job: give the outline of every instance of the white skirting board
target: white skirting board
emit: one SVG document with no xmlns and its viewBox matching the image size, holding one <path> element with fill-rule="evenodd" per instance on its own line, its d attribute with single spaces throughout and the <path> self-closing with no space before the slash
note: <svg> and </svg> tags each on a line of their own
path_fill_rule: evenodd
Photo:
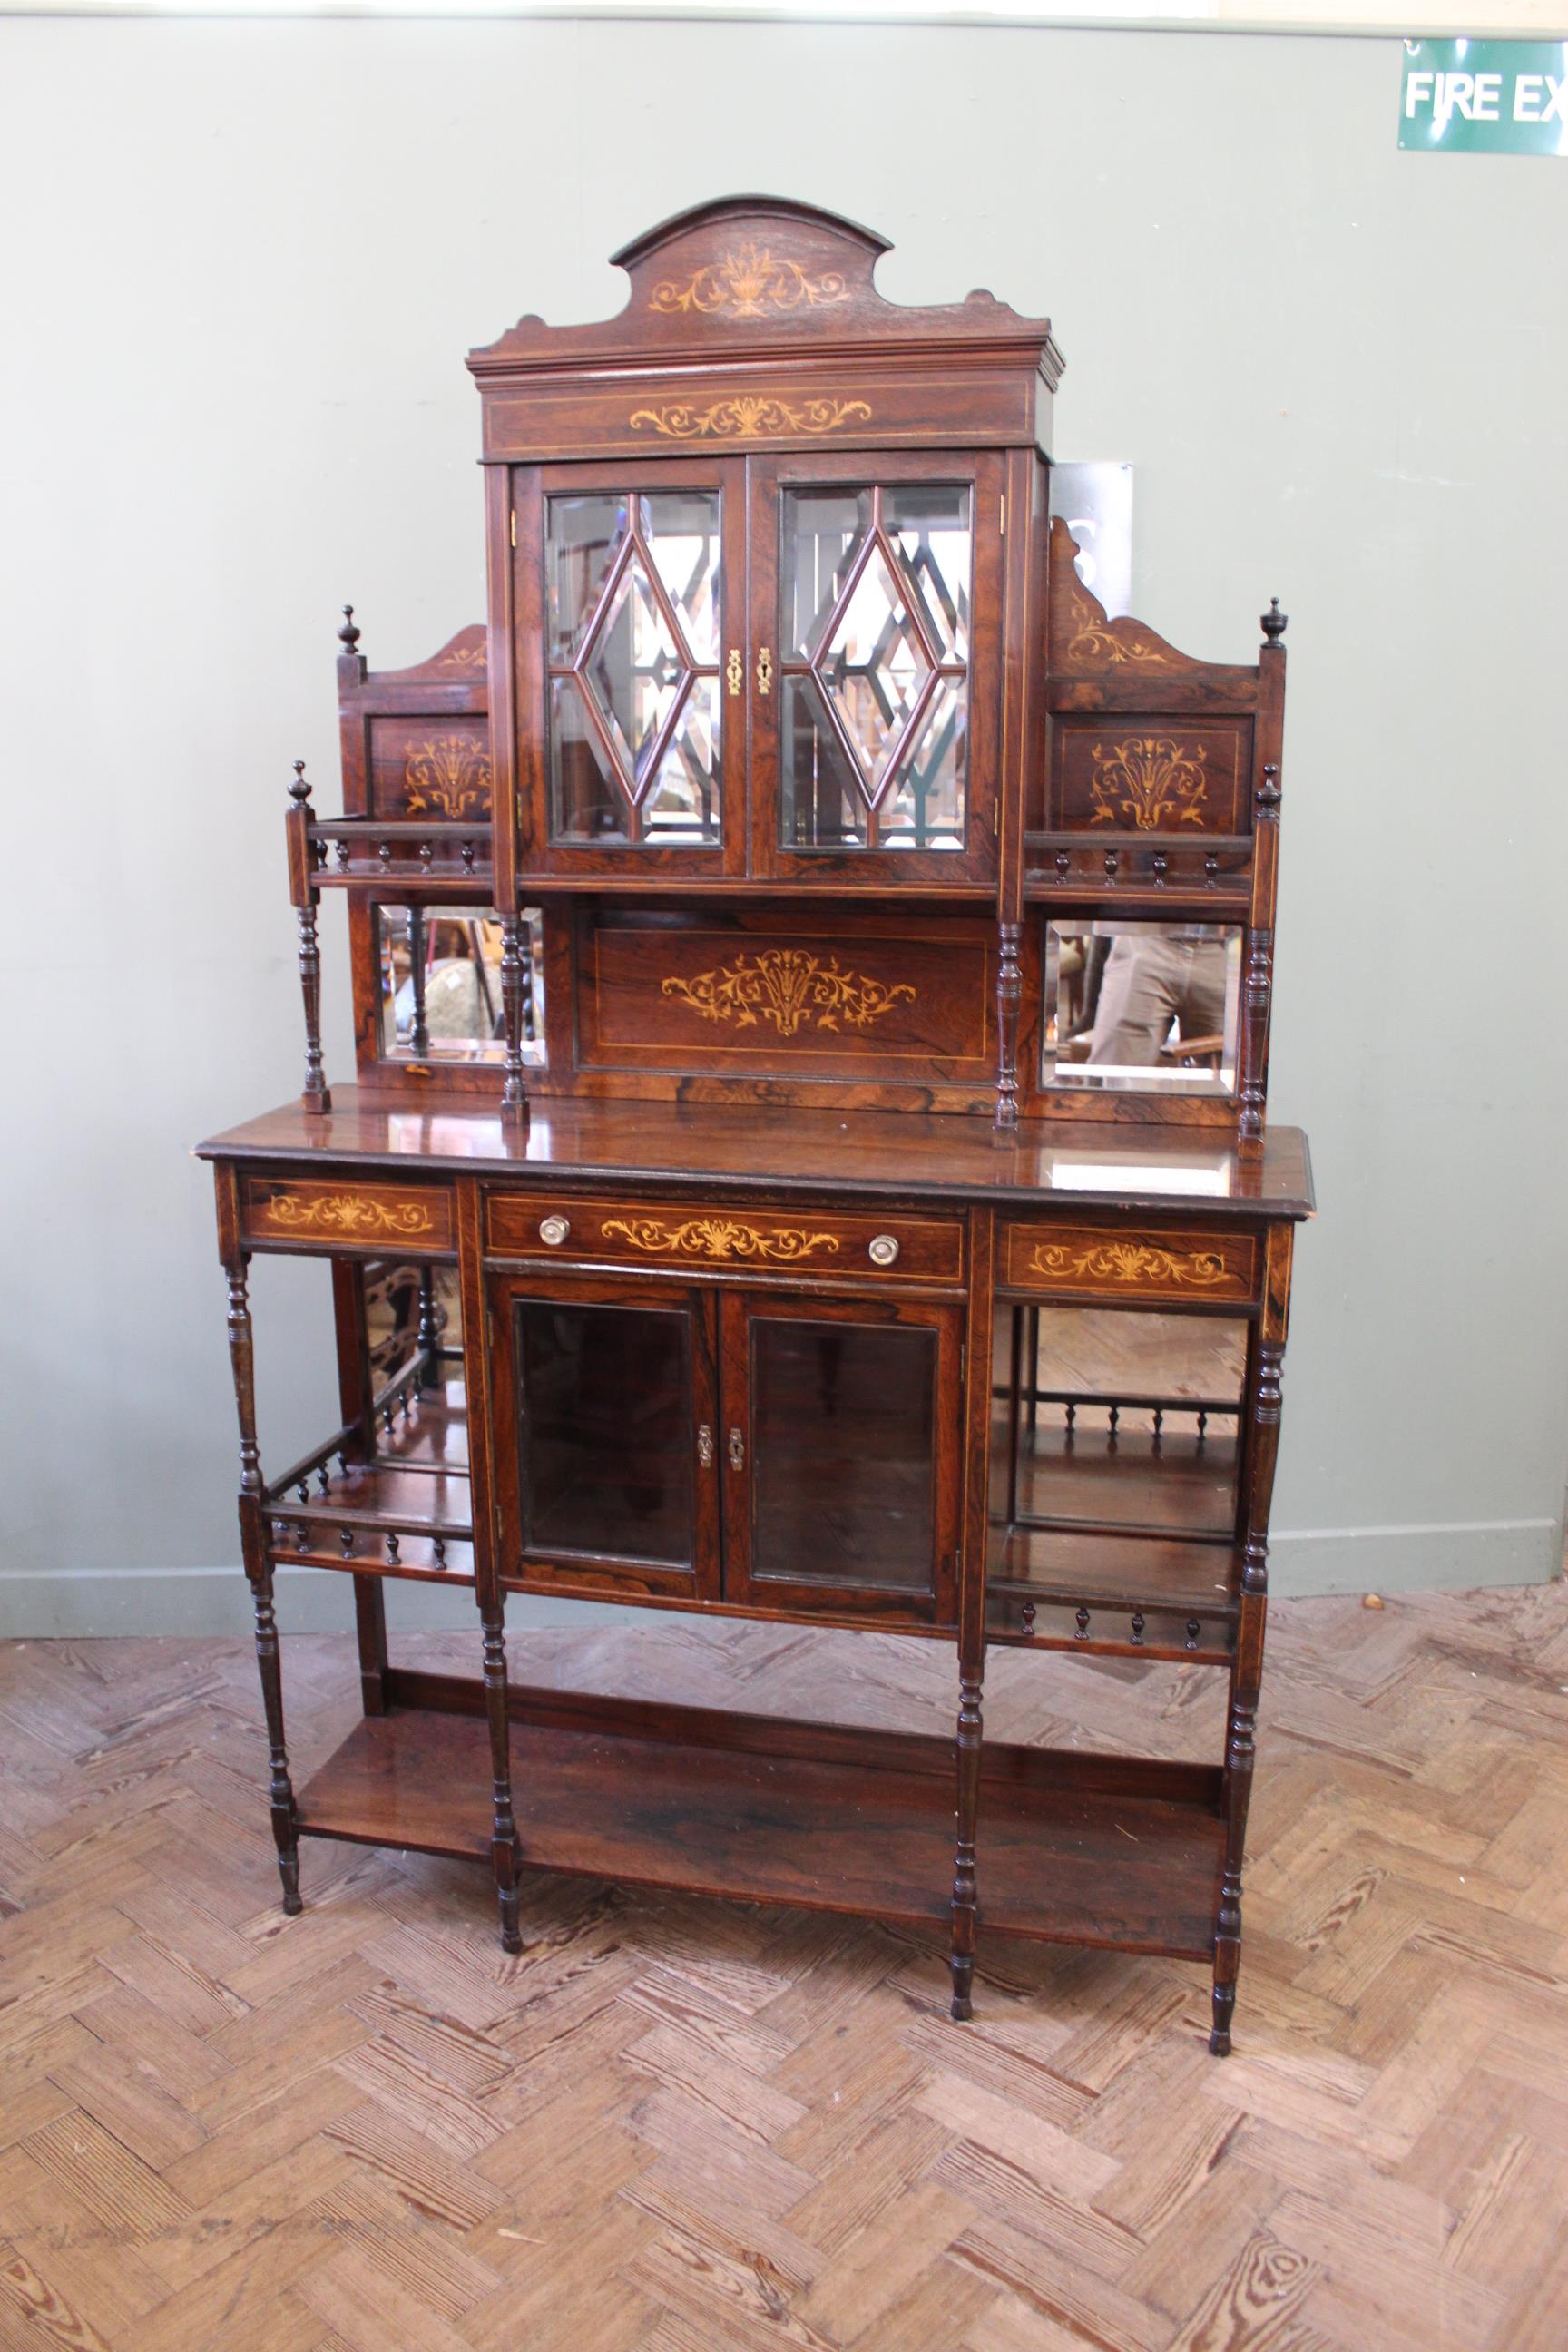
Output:
<svg viewBox="0 0 1568 2352">
<path fill-rule="evenodd" d="M 1546 1581 L 1563 1570 L 1562 1522 L 1530 1520 L 1279 1532 L 1270 1540 L 1270 1588 L 1276 1598 L 1365 1591 L 1455 1591 Z M 174 1569 L 114 1568 L 0 1572 L 0 1639 L 144 1635 L 242 1634 L 252 1627 L 249 1600 L 243 1574 L 237 1566 Z M 277 1574 L 277 1612 L 280 1632 L 349 1632 L 353 1624 L 349 1577 L 331 1571 L 284 1567 Z M 469 1591 L 434 1591 L 422 1584 L 387 1580 L 388 1618 L 395 1630 L 477 1631 L 477 1612 Z M 608 1603 L 511 1596 L 507 1606 L 508 1625 L 574 1624 L 646 1617 L 646 1612 Z"/>
</svg>

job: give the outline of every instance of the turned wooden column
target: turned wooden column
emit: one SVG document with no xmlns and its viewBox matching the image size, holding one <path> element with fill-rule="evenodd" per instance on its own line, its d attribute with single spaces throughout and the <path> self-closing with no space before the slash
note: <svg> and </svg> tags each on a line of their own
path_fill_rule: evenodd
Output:
<svg viewBox="0 0 1568 2352">
<path fill-rule="evenodd" d="M 525 925 L 515 914 L 504 918 L 501 924 L 502 951 L 500 967 L 505 1047 L 504 1072 L 501 1105 L 503 1119 L 526 1127 L 531 1112 L 524 1081 L 522 1050 L 524 988 L 523 944 Z"/>
<path fill-rule="evenodd" d="M 978 1656 L 960 1659 L 960 1702 L 956 1729 L 956 1844 L 952 1903 L 951 2013 L 954 2020 L 966 2021 L 973 2015 L 972 1994 L 978 1915 L 976 1844 L 983 1741 L 982 1694 L 984 1667 L 983 1642 Z"/>
<path fill-rule="evenodd" d="M 310 785 L 305 777 L 303 760 L 294 762 L 294 782 L 290 784 L 287 830 L 290 893 L 297 912 L 298 959 L 305 1028 L 305 1063 L 302 1099 L 310 1109 L 323 1111 L 331 1108 L 331 1096 L 325 1079 L 321 1034 L 321 967 L 317 919 L 319 893 L 315 886 L 314 851 L 310 835 Z"/>
<path fill-rule="evenodd" d="M 228 1336 L 239 1430 L 240 1483 L 238 1507 L 243 1564 L 252 1591 L 256 1648 L 269 1748 L 269 1803 L 286 1914 L 298 1914 L 302 1908 L 299 1889 L 296 1810 L 286 1749 L 279 1653 L 273 1602 L 273 1580 L 262 1514 L 263 1490 L 255 1416 L 253 1331 L 247 1299 L 247 1257 L 241 1253 L 226 1263 Z"/>
<path fill-rule="evenodd" d="M 972 1212 L 970 1232 L 972 1277 L 965 1335 L 963 1444 L 966 1469 L 963 1512 L 963 1545 L 959 1559 L 959 1707 L 955 1733 L 955 1848 L 951 1905 L 951 2011 L 955 2021 L 970 2019 L 979 1915 L 977 1843 L 984 1727 L 982 1699 L 985 1649 L 985 1602 L 990 1528 L 989 1474 L 994 1336 L 995 1219 L 988 1208 Z M 1014 1312 L 1012 1439 L 1016 1445 L 1018 1318 Z"/>
<path fill-rule="evenodd" d="M 1242 1485 L 1245 1528 L 1236 1649 L 1230 1678 L 1223 1784 L 1225 1845 L 1215 1931 L 1210 2049 L 1216 2056 L 1229 2053 L 1240 1957 L 1242 1872 L 1255 1756 L 1256 1731 L 1266 1632 L 1268 1528 L 1278 1447 L 1292 1240 L 1291 1227 L 1279 1224 L 1268 1233 L 1263 1314 L 1249 1352 L 1248 1414 Z"/>
<path fill-rule="evenodd" d="M 522 1950 L 518 1917 L 517 1836 L 512 1807 L 503 1610 L 500 1603 L 483 1609 L 483 1678 L 491 1747 L 492 1778 L 492 1827 L 491 1859 L 498 1895 L 501 1948 L 510 1955 Z"/>
</svg>

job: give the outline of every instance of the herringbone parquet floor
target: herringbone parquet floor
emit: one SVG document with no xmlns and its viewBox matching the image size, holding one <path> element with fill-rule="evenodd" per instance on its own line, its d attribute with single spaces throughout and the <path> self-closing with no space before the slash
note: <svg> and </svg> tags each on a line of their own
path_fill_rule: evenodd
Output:
<svg viewBox="0 0 1568 2352">
<path fill-rule="evenodd" d="M 451 1864 L 306 1843 L 302 1917 L 279 1913 L 252 1661 L 240 1643 L 13 1643 L 1 1651 L 0 2347 L 197 2352 L 1563 2352 L 1568 2335 L 1568 1598 L 1562 1586 L 1512 1593 L 1277 1608 L 1260 1745 L 1236 2056 L 1206 2055 L 1207 1984 L 1197 1969 L 983 1942 L 974 2025 L 948 2022 L 942 1958 L 920 1939 L 851 1922 L 621 1894 L 595 1884 L 527 1880 L 522 1958 L 500 1954 L 488 1878 Z M 947 1724 L 952 1658 L 935 1646 L 661 1622 L 641 1631 L 516 1637 L 528 1675 L 858 1717 Z M 990 1671 L 986 1725 L 994 1735 L 1191 1746 L 1213 1702 L 1197 1673 L 1005 1656 Z M 355 1705 L 346 1643 L 285 1642 L 292 1748 L 307 1770 L 346 1727 Z M 469 1666 L 473 1643 L 423 1643 Z"/>
</svg>

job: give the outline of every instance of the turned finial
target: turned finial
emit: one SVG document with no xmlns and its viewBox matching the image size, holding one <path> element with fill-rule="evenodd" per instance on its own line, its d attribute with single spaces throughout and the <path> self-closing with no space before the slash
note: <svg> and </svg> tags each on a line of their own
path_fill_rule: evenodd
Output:
<svg viewBox="0 0 1568 2352">
<path fill-rule="evenodd" d="M 1260 625 L 1265 637 L 1271 644 L 1278 643 L 1284 634 L 1288 625 L 1288 616 L 1280 612 L 1278 596 L 1270 599 L 1269 611 L 1261 616 Z"/>
<path fill-rule="evenodd" d="M 294 781 L 289 787 L 289 798 L 298 804 L 302 804 L 309 801 L 311 791 L 311 785 L 305 776 L 306 761 L 298 759 L 294 763 Z"/>
<path fill-rule="evenodd" d="M 354 654 L 362 633 L 353 621 L 353 606 L 346 604 L 342 608 L 345 623 L 337 633 L 345 651 L 351 656 Z"/>
</svg>

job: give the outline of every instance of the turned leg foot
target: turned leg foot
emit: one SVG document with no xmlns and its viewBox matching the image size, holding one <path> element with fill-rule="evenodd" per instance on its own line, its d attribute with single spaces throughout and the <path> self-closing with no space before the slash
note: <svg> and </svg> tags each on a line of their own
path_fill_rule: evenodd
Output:
<svg viewBox="0 0 1568 2352">
<path fill-rule="evenodd" d="M 951 2015 L 954 2021 L 969 2021 L 973 2016 L 972 1990 L 974 1962 L 973 1956 L 953 1954 L 951 1960 L 952 1987 Z"/>
<path fill-rule="evenodd" d="M 1235 1984 L 1225 1986 L 1215 1983 L 1212 1998 L 1212 2021 L 1209 2046 L 1211 2054 L 1217 2056 L 1231 2054 L 1232 2047 L 1231 2027 L 1236 2001 Z"/>
<path fill-rule="evenodd" d="M 287 1916 L 299 1916 L 304 1908 L 299 1887 L 299 1867 L 297 1853 L 279 1856 L 279 1870 L 282 1885 L 282 1908 Z"/>
<path fill-rule="evenodd" d="M 509 1854 L 504 1857 L 496 1856 L 496 1873 L 500 1942 L 503 1951 L 510 1955 L 521 1955 L 523 1946 L 519 1923 L 519 1892 L 515 1874 L 515 1856 Z"/>
</svg>

